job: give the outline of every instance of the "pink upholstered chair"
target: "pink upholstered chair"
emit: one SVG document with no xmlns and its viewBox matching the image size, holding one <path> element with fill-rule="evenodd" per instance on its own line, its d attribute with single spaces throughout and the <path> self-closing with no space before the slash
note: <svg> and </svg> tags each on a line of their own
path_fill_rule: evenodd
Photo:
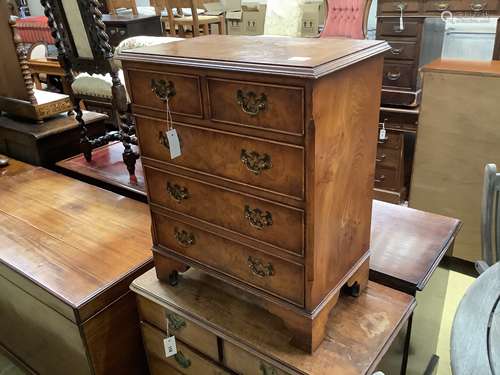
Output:
<svg viewBox="0 0 500 375">
<path fill-rule="evenodd" d="M 368 16 L 371 4 L 371 0 L 327 0 L 327 13 L 324 30 L 321 34 L 321 37 L 343 37 L 355 39 L 363 39 L 366 37 Z"/>
</svg>

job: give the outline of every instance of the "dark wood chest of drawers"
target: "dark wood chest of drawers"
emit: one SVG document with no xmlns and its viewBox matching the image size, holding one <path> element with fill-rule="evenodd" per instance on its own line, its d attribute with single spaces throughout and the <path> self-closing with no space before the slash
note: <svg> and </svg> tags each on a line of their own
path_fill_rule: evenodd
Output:
<svg viewBox="0 0 500 375">
<path fill-rule="evenodd" d="M 257 297 L 256 301 L 282 318 L 294 333 L 294 344 L 308 351 L 314 350 L 323 339 L 325 319 L 337 300 L 341 287 L 347 283 L 355 290 L 366 283 L 368 269 L 371 201 L 375 162 L 377 129 L 383 54 L 388 48 L 386 42 L 331 39 L 295 39 L 275 37 L 246 37 L 210 36 L 124 52 L 121 56 L 136 122 L 152 217 L 155 264 L 158 278 L 177 282 L 177 272 L 192 266 L 248 291 Z M 167 96 L 175 128 L 180 140 L 182 155 L 171 160 L 165 137 L 167 126 Z"/>
</svg>

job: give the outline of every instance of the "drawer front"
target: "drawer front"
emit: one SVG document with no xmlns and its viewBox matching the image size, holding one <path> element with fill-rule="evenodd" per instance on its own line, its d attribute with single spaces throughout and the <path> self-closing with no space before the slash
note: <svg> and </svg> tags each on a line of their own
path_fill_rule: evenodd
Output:
<svg viewBox="0 0 500 375">
<path fill-rule="evenodd" d="M 242 281 L 247 284 L 252 285 L 267 292 L 272 293 L 302 307 L 304 303 L 304 271 L 303 267 L 266 254 L 237 243 L 158 214 L 153 213 L 153 217 L 158 243 L 175 252 Z"/>
<path fill-rule="evenodd" d="M 378 149 L 395 149 L 400 150 L 402 146 L 403 142 L 403 136 L 400 132 L 387 130 L 386 132 L 386 136 L 385 140 L 378 140 Z"/>
<path fill-rule="evenodd" d="M 212 120 L 261 129 L 268 129 L 274 131 L 297 135 L 304 135 L 304 97 L 303 88 L 295 87 L 289 87 L 274 85 L 254 84 L 242 81 L 234 81 L 210 78 L 208 82 L 211 116 Z"/>
<path fill-rule="evenodd" d="M 199 118 L 203 118 L 203 109 L 201 96 L 200 81 L 198 76 L 167 73 L 161 73 L 147 72 L 136 70 L 130 70 L 128 74 L 131 96 L 133 104 L 161 111 L 166 112 L 166 102 L 160 98 L 170 95 L 168 102 L 171 113 Z"/>
<path fill-rule="evenodd" d="M 398 171 L 394 169 L 385 168 L 377 167 L 375 172 L 375 176 L 374 187 L 377 188 L 391 190 L 399 190 L 400 182 L 398 178 Z"/>
<path fill-rule="evenodd" d="M 165 122 L 136 117 L 136 123 L 142 156 L 159 160 L 177 166 L 228 179 L 301 199 L 303 198 L 304 182 L 304 160 L 302 147 L 286 145 L 281 143 L 260 140 L 225 132 L 212 130 L 181 124 L 175 125 L 181 143 L 182 155 L 172 160 L 169 152 L 160 138 L 166 130 Z"/>
<path fill-rule="evenodd" d="M 401 88 L 412 88 L 415 84 L 414 70 L 414 66 L 409 64 L 405 64 L 389 63 L 386 62 L 384 65 L 383 85 Z"/>
<path fill-rule="evenodd" d="M 150 375 L 182 375 L 182 373 L 181 373 L 174 368 L 168 365 L 162 360 L 158 358 L 154 355 L 152 353 L 148 353 L 148 363 L 149 367 Z"/>
<path fill-rule="evenodd" d="M 299 255 L 303 255 L 303 211 L 283 206 L 201 182 L 146 167 L 144 167 L 146 180 L 148 181 L 150 201 L 168 208 L 212 223 L 250 237 L 267 242 L 284 250 Z"/>
<path fill-rule="evenodd" d="M 229 342 L 224 341 L 223 348 L 224 346 L 224 362 L 225 366 L 239 374 L 250 375 L 261 375 L 265 374 L 280 375 L 286 375 L 287 373 L 277 368 L 255 356 L 241 349 Z"/>
<path fill-rule="evenodd" d="M 418 34 L 419 24 L 418 22 L 408 21 L 406 18 L 404 21 L 404 29 L 401 31 L 400 26 L 399 19 L 390 20 L 392 21 L 384 20 L 379 23 L 379 31 L 380 36 L 385 37 L 387 36 L 392 37 L 417 37 Z"/>
<path fill-rule="evenodd" d="M 451 11 L 455 11 L 462 10 L 464 6 L 464 0 L 437 0 L 433 1 L 424 1 L 424 10 L 427 12 L 436 12 Z"/>
<path fill-rule="evenodd" d="M 400 13 L 402 7 L 404 13 L 414 13 L 419 11 L 419 1 L 400 1 L 382 0 L 380 6 L 382 13 Z"/>
<path fill-rule="evenodd" d="M 163 340 L 167 337 L 164 333 L 147 324 L 142 322 L 141 325 L 145 349 L 149 356 L 153 356 L 161 360 L 169 366 L 181 373 L 187 375 L 199 375 L 201 374 L 214 375 L 231 374 L 203 356 L 195 352 L 179 340 L 176 340 L 177 354 L 168 358 L 165 356 Z"/>
<path fill-rule="evenodd" d="M 408 60 L 415 60 L 417 57 L 417 46 L 415 42 L 388 41 L 391 47 L 391 49 L 384 54 L 385 59 Z"/>
<path fill-rule="evenodd" d="M 383 147 L 378 147 L 377 151 L 376 164 L 377 168 L 379 167 L 394 168 L 399 168 L 401 151 L 400 150 Z"/>
<path fill-rule="evenodd" d="M 215 361 L 219 360 L 219 350 L 216 336 L 210 332 L 202 328 L 198 325 L 182 317 L 175 313 L 140 296 L 137 297 L 139 311 L 141 320 L 146 322 L 166 332 L 167 330 L 167 320 L 168 322 L 168 331 L 182 341 L 188 344 L 193 348 L 199 351 Z"/>
</svg>

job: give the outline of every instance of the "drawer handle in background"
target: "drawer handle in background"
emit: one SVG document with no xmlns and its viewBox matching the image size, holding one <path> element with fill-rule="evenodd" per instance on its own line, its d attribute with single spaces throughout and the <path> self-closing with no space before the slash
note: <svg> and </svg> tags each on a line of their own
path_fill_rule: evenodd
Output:
<svg viewBox="0 0 500 375">
<path fill-rule="evenodd" d="M 251 91 L 244 94 L 242 90 L 238 90 L 236 94 L 236 100 L 243 112 L 249 115 L 254 116 L 258 115 L 260 112 L 265 110 L 267 106 L 267 99 L 266 95 L 262 93 L 258 99 L 256 94 Z"/>
<path fill-rule="evenodd" d="M 400 47 L 402 48 L 393 48 L 390 50 L 391 54 L 395 55 L 399 55 L 404 51 L 404 47 Z"/>
<path fill-rule="evenodd" d="M 479 12 L 484 10 L 485 9 L 487 4 L 486 3 L 480 4 L 482 3 L 471 3 L 470 6 L 471 10 L 475 12 Z"/>
<path fill-rule="evenodd" d="M 167 183 L 167 191 L 169 195 L 172 199 L 178 203 L 181 203 L 183 199 L 184 200 L 188 199 L 189 197 L 188 191 L 186 187 L 182 187 L 176 184 L 172 185 L 168 182 Z"/>
<path fill-rule="evenodd" d="M 173 82 L 172 81 L 168 81 L 168 82 L 163 79 L 152 79 L 151 82 L 151 87 L 152 91 L 160 100 L 165 101 L 166 101 L 176 95 L 176 90 Z"/>
<path fill-rule="evenodd" d="M 178 351 L 178 353 L 174 355 L 175 360 L 179 365 L 180 366 L 185 369 L 189 368 L 191 365 L 191 360 L 186 357 L 185 356 L 182 352 L 183 351 Z"/>
<path fill-rule="evenodd" d="M 373 181 L 376 183 L 380 183 L 384 181 L 385 181 L 385 175 L 381 175 L 377 180 L 377 178 Z"/>
<path fill-rule="evenodd" d="M 177 241 L 181 246 L 185 247 L 189 247 L 195 244 L 195 235 L 184 230 L 179 230 L 175 227 L 174 230 L 175 237 Z"/>
<path fill-rule="evenodd" d="M 257 208 L 252 210 L 247 204 L 244 210 L 244 217 L 249 221 L 250 225 L 260 230 L 267 226 L 271 226 L 273 223 L 272 219 L 272 215 L 269 211 L 264 212 Z"/>
<path fill-rule="evenodd" d="M 260 155 L 260 154 L 254 151 L 249 152 L 243 148 L 241 151 L 240 158 L 241 161 L 247 169 L 256 175 L 260 175 L 262 171 L 270 169 L 272 166 L 271 157 L 267 154 Z"/>
<path fill-rule="evenodd" d="M 436 4 L 436 9 L 440 11 L 444 11 L 448 9 L 449 7 L 449 3 L 445 2 L 441 2 L 441 3 Z"/>
<path fill-rule="evenodd" d="M 268 265 L 263 264 L 261 260 L 252 258 L 250 255 L 248 258 L 248 265 L 250 269 L 253 274 L 259 277 L 267 277 L 274 276 L 275 272 L 273 267 L 271 263 L 266 264 Z"/>
<path fill-rule="evenodd" d="M 388 72 L 386 75 L 388 79 L 392 81 L 396 81 L 400 79 L 401 75 L 401 73 L 399 72 L 393 73 L 395 72 Z"/>
<path fill-rule="evenodd" d="M 383 162 L 386 158 L 386 156 L 387 155 L 384 154 L 380 155 L 380 157 L 377 157 L 376 160 L 377 163 Z"/>
<path fill-rule="evenodd" d="M 178 315 L 173 313 L 169 313 L 168 315 L 167 313 L 168 325 L 169 329 L 172 329 L 173 331 L 177 331 L 182 328 L 186 326 L 186 322 L 179 316 Z"/>
<path fill-rule="evenodd" d="M 275 368 L 271 366 L 261 363 L 260 366 L 261 375 L 277 375 L 277 372 Z"/>
</svg>

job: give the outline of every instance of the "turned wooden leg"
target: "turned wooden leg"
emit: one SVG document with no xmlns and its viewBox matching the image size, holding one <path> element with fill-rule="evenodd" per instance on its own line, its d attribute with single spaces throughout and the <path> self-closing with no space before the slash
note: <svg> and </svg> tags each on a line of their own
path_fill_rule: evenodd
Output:
<svg viewBox="0 0 500 375">
<path fill-rule="evenodd" d="M 159 280 L 167 282 L 171 285 L 174 286 L 178 284 L 178 279 L 179 273 L 186 272 L 189 266 L 179 262 L 160 254 L 156 252 L 153 252 L 154 261 L 157 277 Z"/>
</svg>

